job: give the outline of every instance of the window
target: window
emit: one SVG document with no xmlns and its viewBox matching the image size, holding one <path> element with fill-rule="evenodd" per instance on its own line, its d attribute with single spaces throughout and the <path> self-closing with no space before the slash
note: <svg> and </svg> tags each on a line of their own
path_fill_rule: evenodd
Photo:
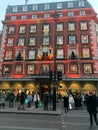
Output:
<svg viewBox="0 0 98 130">
<path fill-rule="evenodd" d="M 45 13 L 47 14 L 44 14 L 44 18 L 50 18 L 50 14 L 49 13 Z"/>
<path fill-rule="evenodd" d="M 74 16 L 74 12 L 68 12 L 68 16 Z"/>
<path fill-rule="evenodd" d="M 21 15 L 21 20 L 23 20 L 27 19 L 27 15 L 23 15 L 22 17 Z"/>
<path fill-rule="evenodd" d="M 43 39 L 43 45 L 49 45 L 49 37 L 48 36 L 44 36 Z"/>
<path fill-rule="evenodd" d="M 31 64 L 28 64 L 27 67 L 27 74 L 31 74 L 29 75 L 34 74 L 35 66 Z"/>
<path fill-rule="evenodd" d="M 35 60 L 35 50 L 29 50 L 28 59 L 31 60 Z"/>
<path fill-rule="evenodd" d="M 84 74 L 91 74 L 92 72 L 92 64 L 88 63 L 90 64 L 87 63 L 85 64 L 83 64 L 83 70 Z"/>
<path fill-rule="evenodd" d="M 16 66 L 15 64 L 15 74 L 20 74 L 18 75 L 22 74 L 23 70 L 23 66 L 21 64 L 17 64 Z"/>
<path fill-rule="evenodd" d="M 73 60 L 77 58 L 77 49 L 75 48 L 69 48 L 68 54 L 68 58 Z"/>
<path fill-rule="evenodd" d="M 61 9 L 62 7 L 62 3 L 57 3 L 57 9 Z"/>
<path fill-rule="evenodd" d="M 35 11 L 33 10 L 38 10 L 38 4 L 37 6 L 36 4 L 32 6 L 32 10 Z"/>
<path fill-rule="evenodd" d="M 18 7 L 16 6 L 13 7 L 13 12 L 18 12 Z"/>
<path fill-rule="evenodd" d="M 45 4 L 44 7 L 45 10 L 49 10 L 50 8 L 50 4 Z"/>
<path fill-rule="evenodd" d="M 62 49 L 57 49 L 57 54 L 56 58 L 59 59 L 63 59 L 64 57 L 64 50 Z M 55 49 L 54 51 L 56 51 Z"/>
<path fill-rule="evenodd" d="M 84 10 L 82 11 L 80 11 L 79 14 L 81 16 L 85 15 L 86 13 Z"/>
<path fill-rule="evenodd" d="M 81 35 L 81 43 L 86 44 L 89 42 L 88 37 L 88 35 Z"/>
<path fill-rule="evenodd" d="M 12 50 L 6 50 L 5 53 L 5 60 L 12 60 L 13 53 Z"/>
<path fill-rule="evenodd" d="M 87 22 L 80 22 L 80 30 L 87 30 L 88 29 L 87 24 Z"/>
<path fill-rule="evenodd" d="M 70 73 L 73 74 L 77 74 L 78 72 L 78 65 L 76 64 L 70 64 Z"/>
<path fill-rule="evenodd" d="M 10 28 L 9 26 L 8 33 L 9 34 L 14 34 L 15 32 L 15 26 L 11 26 Z"/>
<path fill-rule="evenodd" d="M 29 42 L 29 46 L 35 46 L 36 44 L 36 37 L 30 37 Z"/>
<path fill-rule="evenodd" d="M 57 36 L 57 45 L 63 45 L 63 36 Z"/>
<path fill-rule="evenodd" d="M 90 49 L 88 48 L 82 48 L 82 58 L 90 58 Z"/>
<path fill-rule="evenodd" d="M 49 64 L 42 64 L 40 70 L 40 74 L 43 75 L 48 75 L 49 73 Z"/>
<path fill-rule="evenodd" d="M 32 19 L 37 19 L 37 14 L 33 14 L 32 17 Z"/>
<path fill-rule="evenodd" d="M 57 64 L 57 71 L 60 71 L 64 74 L 65 73 L 64 68 L 65 65 L 63 64 Z"/>
<path fill-rule="evenodd" d="M 20 61 L 25 60 L 25 50 L 23 49 L 18 49 L 15 51 L 15 55 L 16 61 Z"/>
<path fill-rule="evenodd" d="M 13 38 L 8 38 L 7 42 L 7 46 L 13 46 L 14 40 Z"/>
<path fill-rule="evenodd" d="M 23 25 L 24 26 L 20 26 L 19 33 L 21 33 L 21 34 L 25 33 L 26 29 L 27 28 Z"/>
<path fill-rule="evenodd" d="M 63 23 L 59 23 L 61 24 L 57 24 L 56 32 L 57 31 L 63 31 Z"/>
<path fill-rule="evenodd" d="M 71 44 L 76 44 L 76 35 L 69 35 L 68 38 L 68 43 Z"/>
<path fill-rule="evenodd" d="M 9 75 L 11 72 L 12 66 L 10 65 L 4 65 L 3 68 L 3 75 Z"/>
<path fill-rule="evenodd" d="M 25 39 L 22 37 L 21 36 L 18 40 L 18 46 L 24 46 L 25 42 Z"/>
<path fill-rule="evenodd" d="M 11 16 L 11 20 L 16 20 L 18 18 L 15 16 Z"/>
<path fill-rule="evenodd" d="M 23 6 L 22 10 L 24 11 L 28 11 L 28 6 L 24 5 L 26 6 Z"/>
<path fill-rule="evenodd" d="M 84 1 L 79 1 L 79 7 L 84 7 Z"/>
<path fill-rule="evenodd" d="M 75 23 L 71 22 L 73 23 L 68 23 L 68 31 L 75 31 Z"/>
<path fill-rule="evenodd" d="M 37 29 L 36 25 L 31 25 L 30 28 L 30 33 L 36 33 Z"/>
<path fill-rule="evenodd" d="M 68 8 L 73 8 L 73 2 L 68 2 Z"/>
<path fill-rule="evenodd" d="M 58 12 L 58 14 L 59 18 L 63 16 L 62 12 Z"/>
<path fill-rule="evenodd" d="M 49 33 L 49 24 L 44 24 L 43 27 L 43 31 L 44 35 L 48 35 Z"/>
</svg>

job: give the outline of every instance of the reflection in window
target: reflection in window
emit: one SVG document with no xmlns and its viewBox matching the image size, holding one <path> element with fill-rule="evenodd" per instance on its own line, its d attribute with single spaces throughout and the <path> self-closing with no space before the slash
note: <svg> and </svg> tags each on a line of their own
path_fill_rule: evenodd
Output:
<svg viewBox="0 0 98 130">
<path fill-rule="evenodd" d="M 22 65 L 16 65 L 15 68 L 15 74 L 22 74 L 22 68 L 23 70 Z"/>
<path fill-rule="evenodd" d="M 29 46 L 35 46 L 36 44 L 36 38 L 34 37 L 30 37 L 29 44 Z"/>
<path fill-rule="evenodd" d="M 15 16 L 11 16 L 11 20 L 16 20 L 18 18 Z"/>
<path fill-rule="evenodd" d="M 28 64 L 27 67 L 27 74 L 34 74 L 35 66 L 31 64 Z"/>
<path fill-rule="evenodd" d="M 57 45 L 62 45 L 63 43 L 63 36 L 57 36 Z"/>
<path fill-rule="evenodd" d="M 90 64 L 86 63 L 88 64 L 83 64 L 83 70 L 85 74 L 91 74 L 92 72 L 92 64 Z"/>
<path fill-rule="evenodd" d="M 88 29 L 87 26 L 87 22 L 80 22 L 80 30 L 87 30 Z"/>
<path fill-rule="evenodd" d="M 18 46 L 24 46 L 25 41 L 26 40 L 22 37 L 18 39 Z"/>
<path fill-rule="evenodd" d="M 81 43 L 85 43 L 84 44 L 88 43 L 88 35 L 81 35 Z"/>
<path fill-rule="evenodd" d="M 35 50 L 29 50 L 28 59 L 30 60 L 34 60 L 35 58 Z"/>
<path fill-rule="evenodd" d="M 37 19 L 37 14 L 33 14 L 32 17 L 32 19 Z"/>
<path fill-rule="evenodd" d="M 64 57 L 64 50 L 62 49 L 57 49 L 57 57 L 55 58 L 59 59 L 63 59 Z M 54 51 L 56 51 L 55 49 Z"/>
<path fill-rule="evenodd" d="M 59 23 L 61 24 L 57 24 L 57 28 L 56 31 L 63 31 L 63 23 Z"/>
<path fill-rule="evenodd" d="M 50 14 L 49 13 L 45 13 L 44 16 L 44 18 L 49 18 L 50 16 Z"/>
<path fill-rule="evenodd" d="M 15 28 L 16 27 L 13 26 L 9 27 L 8 33 L 10 34 L 14 34 L 15 32 Z"/>
<path fill-rule="evenodd" d="M 45 24 L 44 26 L 43 24 L 43 33 L 47 35 L 48 33 L 49 35 L 49 24 Z"/>
<path fill-rule="evenodd" d="M 49 75 L 49 64 L 42 64 L 40 70 L 40 75 Z"/>
<path fill-rule="evenodd" d="M 14 39 L 12 38 L 8 38 L 7 45 L 8 46 L 13 46 Z"/>
<path fill-rule="evenodd" d="M 3 74 L 5 75 L 9 75 L 11 72 L 11 68 L 12 70 L 11 65 L 4 65 L 3 68 Z"/>
<path fill-rule="evenodd" d="M 74 74 L 78 73 L 78 68 L 77 64 L 70 64 L 70 73 Z"/>
<path fill-rule="evenodd" d="M 30 33 L 36 33 L 36 25 L 31 25 L 30 28 Z"/>
<path fill-rule="evenodd" d="M 82 48 L 82 58 L 90 58 L 90 52 L 89 48 Z"/>
<path fill-rule="evenodd" d="M 26 29 L 27 28 L 23 25 L 24 26 L 20 26 L 19 33 L 21 33 L 21 34 L 25 33 Z"/>
<path fill-rule="evenodd" d="M 68 16 L 74 16 L 74 12 L 68 12 Z"/>
<path fill-rule="evenodd" d="M 12 60 L 12 54 L 13 54 L 12 50 L 6 50 L 5 55 L 5 60 Z"/>
<path fill-rule="evenodd" d="M 67 58 L 72 59 L 76 59 L 77 57 L 77 52 L 76 48 L 70 48 L 69 51 L 69 57 Z"/>
<path fill-rule="evenodd" d="M 57 64 L 57 71 L 61 71 L 64 75 L 65 71 L 64 70 L 65 67 L 64 66 L 66 65 L 62 64 Z"/>
<path fill-rule="evenodd" d="M 49 38 L 50 37 L 47 36 L 43 37 L 43 45 L 49 45 Z"/>
<path fill-rule="evenodd" d="M 75 44 L 76 42 L 76 35 L 69 35 L 68 38 L 68 43 L 71 44 Z"/>
<path fill-rule="evenodd" d="M 75 31 L 75 23 L 68 23 L 68 31 Z"/>
<path fill-rule="evenodd" d="M 21 20 L 23 20 L 27 19 L 27 15 L 22 15 L 21 18 Z"/>
<path fill-rule="evenodd" d="M 17 50 L 16 51 L 15 56 L 17 61 L 25 60 L 25 50 L 19 50 L 21 49 Z"/>
<path fill-rule="evenodd" d="M 87 13 L 83 10 L 79 12 L 80 17 L 81 16 L 83 16 Z"/>
</svg>

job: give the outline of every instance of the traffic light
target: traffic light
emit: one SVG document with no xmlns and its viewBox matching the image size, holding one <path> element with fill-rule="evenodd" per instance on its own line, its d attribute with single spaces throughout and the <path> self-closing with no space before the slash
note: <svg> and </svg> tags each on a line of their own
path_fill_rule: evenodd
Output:
<svg viewBox="0 0 98 130">
<path fill-rule="evenodd" d="M 57 78 L 58 82 L 60 80 L 62 80 L 62 71 L 57 71 Z"/>
<path fill-rule="evenodd" d="M 53 73 L 51 69 L 49 72 L 49 78 L 52 82 Z"/>
</svg>

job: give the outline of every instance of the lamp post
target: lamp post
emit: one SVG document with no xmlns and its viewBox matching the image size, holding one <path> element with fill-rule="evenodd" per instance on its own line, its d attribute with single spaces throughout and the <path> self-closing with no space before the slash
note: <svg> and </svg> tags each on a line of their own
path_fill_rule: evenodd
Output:
<svg viewBox="0 0 98 130">
<path fill-rule="evenodd" d="M 56 84 L 57 86 L 56 79 L 56 30 L 53 31 L 55 31 L 54 34 L 54 39 L 55 37 L 54 44 L 54 81 L 53 94 L 53 111 L 56 111 Z M 53 19 L 55 22 L 55 26 L 56 24 L 57 19 L 58 21 L 59 16 L 55 11 L 55 14 L 53 15 Z M 55 29 L 55 28 L 54 27 L 54 29 Z"/>
</svg>

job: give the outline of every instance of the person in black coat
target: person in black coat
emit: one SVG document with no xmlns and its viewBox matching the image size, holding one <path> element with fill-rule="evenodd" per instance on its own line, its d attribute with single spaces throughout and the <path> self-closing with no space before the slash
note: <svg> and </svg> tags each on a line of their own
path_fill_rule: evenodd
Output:
<svg viewBox="0 0 98 130">
<path fill-rule="evenodd" d="M 22 91 L 20 97 L 20 103 L 18 109 L 18 110 L 22 110 L 20 109 L 25 110 L 24 106 L 25 100 L 25 95 L 24 91 Z"/>
<path fill-rule="evenodd" d="M 69 99 L 68 95 L 66 95 L 63 97 L 64 101 L 64 105 L 65 113 L 68 112 L 69 106 Z"/>
<path fill-rule="evenodd" d="M 95 121 L 95 122 L 98 127 L 97 114 L 97 103 L 96 96 L 91 92 L 89 92 L 89 94 L 86 100 L 86 102 L 87 110 L 90 116 L 90 128 L 92 128 L 93 124 L 93 116 Z"/>
</svg>

